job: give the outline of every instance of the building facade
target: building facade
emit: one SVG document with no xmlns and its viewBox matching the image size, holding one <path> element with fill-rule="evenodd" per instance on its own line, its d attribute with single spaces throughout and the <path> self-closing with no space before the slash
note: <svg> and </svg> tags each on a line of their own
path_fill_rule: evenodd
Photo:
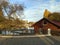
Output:
<svg viewBox="0 0 60 45">
<path fill-rule="evenodd" d="M 34 27 L 35 33 L 39 33 L 39 29 L 40 30 L 44 33 L 49 33 L 47 32 L 50 28 L 51 31 L 55 31 L 60 32 L 60 22 L 52 21 L 45 18 L 43 18 L 37 22 L 33 25 L 31 26 Z"/>
</svg>

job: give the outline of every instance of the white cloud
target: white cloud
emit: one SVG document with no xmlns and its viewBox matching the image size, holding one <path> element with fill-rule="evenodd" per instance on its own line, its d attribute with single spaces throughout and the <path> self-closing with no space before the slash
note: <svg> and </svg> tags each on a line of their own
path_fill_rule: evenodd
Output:
<svg viewBox="0 0 60 45">
<path fill-rule="evenodd" d="M 54 0 L 53 2 L 55 2 L 51 4 L 51 1 L 49 4 L 45 3 L 46 4 L 41 4 L 34 6 L 31 7 L 25 10 L 26 19 L 31 21 L 35 21 L 36 19 L 36 21 L 40 20 L 43 16 L 44 10 L 47 9 L 52 12 L 60 12 L 60 7 L 59 9 L 60 5 L 59 6 L 60 2 L 58 3 L 57 4 Z"/>
<path fill-rule="evenodd" d="M 30 21 L 36 21 L 40 20 L 43 16 L 43 15 L 41 8 L 40 10 L 38 6 L 38 8 L 36 7 L 32 7 L 28 9 L 27 8 L 24 12 L 25 16 L 25 20 L 26 19 Z"/>
</svg>

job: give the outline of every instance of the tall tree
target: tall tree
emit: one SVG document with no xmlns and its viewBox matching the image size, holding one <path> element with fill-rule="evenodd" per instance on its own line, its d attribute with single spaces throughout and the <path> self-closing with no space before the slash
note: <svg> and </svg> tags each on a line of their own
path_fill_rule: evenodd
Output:
<svg viewBox="0 0 60 45">
<path fill-rule="evenodd" d="M 14 20 L 14 21 L 10 20 L 11 19 L 11 15 L 14 14 L 14 13 L 17 14 L 17 16 L 20 16 L 23 15 L 24 7 L 22 5 L 19 4 L 19 5 L 18 4 L 14 4 L 12 5 L 12 4 L 10 4 L 9 2 L 6 1 L 3 1 L 0 3 L 0 25 L 3 26 L 3 27 L 8 29 L 11 28 L 11 25 L 13 25 L 14 24 L 14 26 L 17 25 L 17 24 L 14 23 L 17 22 L 19 25 L 21 22 L 19 20 L 18 17 L 17 17 L 16 21 Z M 7 14 L 8 17 L 9 17 L 9 20 L 7 19 L 4 16 L 5 13 Z M 4 13 L 4 12 L 6 12 Z M 3 12 L 4 11 L 4 12 Z M 4 13 L 4 14 L 3 13 Z M 2 21 L 2 22 L 1 22 Z"/>
<path fill-rule="evenodd" d="M 48 18 L 51 20 L 60 21 L 60 13 L 55 12 L 51 14 L 50 13 Z"/>
<path fill-rule="evenodd" d="M 4 8 L 5 7 L 7 3 L 5 4 L 4 2 L 6 1 L 2 1 L 1 0 L 0 5 L 0 22 L 5 20 L 5 18 L 3 12 L 3 6 L 2 2 L 4 3 Z"/>
<path fill-rule="evenodd" d="M 21 16 L 23 14 L 24 8 L 22 5 L 18 4 L 13 4 L 13 5 L 9 3 L 6 1 L 2 1 L 1 5 L 1 9 L 2 7 L 3 9 L 8 16 L 10 20 L 12 14 L 15 13 L 17 13 L 18 16 Z"/>
</svg>

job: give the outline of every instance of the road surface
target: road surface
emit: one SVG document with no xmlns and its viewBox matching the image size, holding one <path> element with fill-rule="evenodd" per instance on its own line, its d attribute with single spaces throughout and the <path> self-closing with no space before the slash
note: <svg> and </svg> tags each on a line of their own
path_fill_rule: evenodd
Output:
<svg viewBox="0 0 60 45">
<path fill-rule="evenodd" d="M 8 38 L 10 37 L 7 38 L 5 37 L 0 37 L 0 45 L 60 45 L 60 36 L 39 36 L 31 37 L 33 36 L 29 37 L 18 37 L 20 38 L 16 37 L 17 38 L 13 37 Z"/>
</svg>

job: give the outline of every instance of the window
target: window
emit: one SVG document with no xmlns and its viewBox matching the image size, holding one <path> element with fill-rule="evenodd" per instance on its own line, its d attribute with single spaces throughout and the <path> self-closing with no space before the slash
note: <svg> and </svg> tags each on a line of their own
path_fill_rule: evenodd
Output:
<svg viewBox="0 0 60 45">
<path fill-rule="evenodd" d="M 60 29 L 60 27 L 57 28 Z"/>
<path fill-rule="evenodd" d="M 47 24 L 47 22 L 48 21 L 44 20 L 44 24 Z"/>
</svg>

